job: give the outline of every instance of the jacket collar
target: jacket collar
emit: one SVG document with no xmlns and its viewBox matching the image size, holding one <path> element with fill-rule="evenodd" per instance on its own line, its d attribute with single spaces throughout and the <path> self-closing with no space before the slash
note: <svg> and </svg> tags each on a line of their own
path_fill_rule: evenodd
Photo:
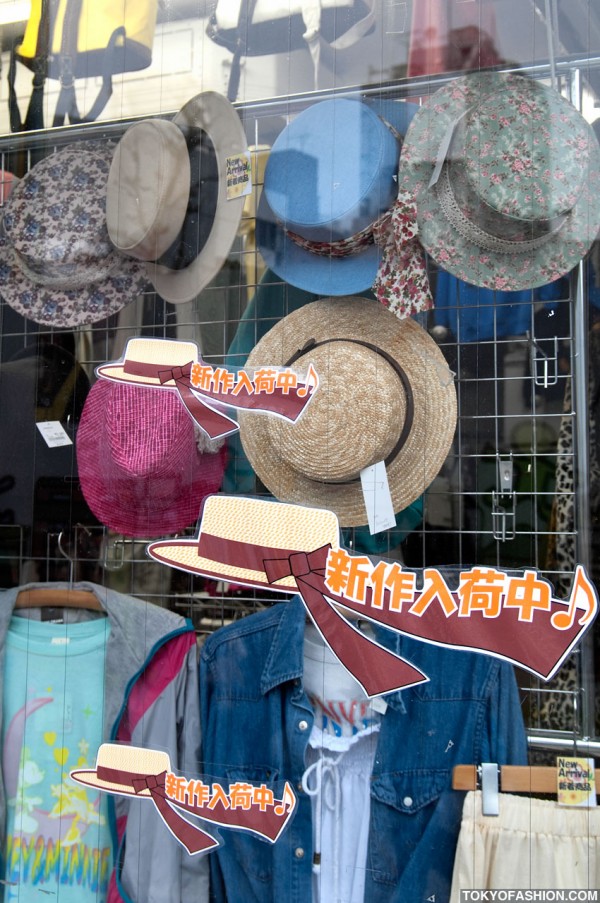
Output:
<svg viewBox="0 0 600 903">
<path fill-rule="evenodd" d="M 274 688 L 288 681 L 302 679 L 303 675 L 303 643 L 307 612 L 299 595 L 277 607 L 279 614 L 272 640 L 261 677 L 261 692 L 265 695 Z M 389 630 L 375 628 L 377 641 L 392 651 L 399 653 L 402 637 Z M 403 712 L 406 710 L 403 698 L 403 691 L 396 691 L 385 695 L 384 699 L 390 708 Z"/>
<path fill-rule="evenodd" d="M 303 674 L 303 646 L 304 628 L 306 621 L 306 610 L 300 596 L 295 596 L 288 602 L 281 603 L 279 608 L 281 613 L 276 626 L 261 677 L 261 691 L 264 695 L 278 685 L 291 680 L 302 678 Z"/>
</svg>

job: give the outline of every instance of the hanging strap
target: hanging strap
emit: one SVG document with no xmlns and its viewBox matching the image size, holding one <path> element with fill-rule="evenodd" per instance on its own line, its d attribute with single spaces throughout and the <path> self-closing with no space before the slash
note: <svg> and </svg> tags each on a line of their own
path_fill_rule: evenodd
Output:
<svg viewBox="0 0 600 903">
<path fill-rule="evenodd" d="M 46 59 L 36 57 L 33 62 L 34 68 L 34 74 L 32 82 L 32 90 L 25 119 L 22 120 L 18 104 L 15 86 L 16 72 L 16 48 L 20 42 L 20 37 L 11 47 L 8 75 L 8 99 L 10 128 L 12 133 L 44 129 L 43 112 L 44 88 L 46 77 Z"/>
<path fill-rule="evenodd" d="M 54 115 L 53 127 L 58 127 L 64 125 L 66 117 L 73 124 L 95 121 L 104 109 L 113 92 L 112 77 L 115 68 L 114 61 L 117 49 L 117 41 L 126 36 L 125 26 L 119 26 L 112 33 L 105 51 L 102 78 L 101 88 L 95 101 L 87 115 L 81 117 L 78 108 L 75 90 L 75 80 L 73 72 L 73 62 L 74 56 L 70 53 L 64 54 L 61 61 L 61 87 Z"/>
<path fill-rule="evenodd" d="M 376 21 L 375 8 L 375 0 L 366 0 L 367 11 L 364 16 L 340 36 L 331 42 L 325 40 L 320 31 L 321 7 L 321 0 L 302 0 L 302 14 L 306 29 L 303 36 L 306 42 L 312 58 L 314 74 L 314 89 L 319 90 L 319 70 L 322 62 L 330 69 L 334 68 L 336 51 L 341 51 L 350 48 L 366 35 L 374 26 Z"/>
<path fill-rule="evenodd" d="M 257 0 L 240 0 L 240 8 L 239 17 L 236 29 L 237 33 L 236 48 L 233 55 L 230 72 L 227 95 L 228 100 L 233 103 L 236 99 L 238 94 L 241 74 L 241 59 L 244 54 L 245 48 L 245 43 L 253 16 Z"/>
<path fill-rule="evenodd" d="M 321 10 L 321 0 L 302 0 L 302 16 L 306 30 L 303 36 L 313 59 L 315 89 L 318 89 L 318 73 L 321 61 L 333 69 L 336 51 L 346 49 L 354 45 L 374 27 L 376 21 L 375 8 L 375 0 L 365 0 L 368 12 L 350 28 L 332 42 L 325 41 L 320 32 Z M 257 0 L 240 0 L 240 11 L 236 30 L 237 34 L 237 41 L 231 65 L 227 96 L 230 102 L 234 102 L 238 95 L 241 72 L 241 59 L 245 52 L 245 45 L 252 22 Z"/>
<path fill-rule="evenodd" d="M 49 42 L 49 2 L 42 2 L 36 45 L 36 52 L 31 64 L 34 74 L 32 82 L 32 90 L 24 123 L 19 110 L 15 86 L 16 76 L 17 48 L 21 44 L 22 38 L 15 39 L 11 48 L 8 77 L 8 89 L 9 95 L 8 102 L 11 133 L 44 129 L 43 111 L 44 87 L 47 74 L 47 57 Z"/>
</svg>

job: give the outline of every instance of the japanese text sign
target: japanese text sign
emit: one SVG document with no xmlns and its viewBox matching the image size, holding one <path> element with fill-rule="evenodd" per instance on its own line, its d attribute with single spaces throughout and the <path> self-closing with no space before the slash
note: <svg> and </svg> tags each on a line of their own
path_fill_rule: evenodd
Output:
<svg viewBox="0 0 600 903">
<path fill-rule="evenodd" d="M 318 387 L 318 376 L 311 364 L 303 376 L 288 367 L 262 367 L 251 373 L 243 369 L 234 371 L 222 366 L 213 366 L 203 362 L 195 343 L 172 340 L 135 338 L 128 341 L 122 360 L 105 364 L 97 368 L 97 375 L 108 380 L 176 392 L 187 411 L 201 429 L 212 439 L 226 436 L 238 430 L 238 423 L 225 412 L 226 408 L 239 409 L 278 416 L 294 423 L 302 414 Z"/>
<path fill-rule="evenodd" d="M 332 512 L 259 499 L 213 496 L 206 500 L 197 538 L 152 542 L 147 548 L 151 558 L 182 570 L 251 586 L 300 595 L 310 615 L 328 645 L 370 697 L 427 681 L 427 676 L 391 650 L 361 633 L 356 624 L 356 616 L 400 634 L 428 643 L 496 656 L 530 671 L 545 681 L 551 678 L 593 622 L 599 606 L 596 591 L 582 566 L 576 568 L 569 600 L 554 599 L 551 585 L 533 569 L 516 572 L 481 566 L 460 570 L 452 581 L 443 570 L 432 568 L 417 570 L 404 568 L 401 564 L 353 554 L 340 547 L 337 520 Z"/>
<path fill-rule="evenodd" d="M 155 750 L 117 744 L 105 743 L 99 747 L 95 769 L 74 770 L 69 773 L 73 781 L 111 793 L 152 802 L 166 826 L 191 855 L 211 850 L 219 844 L 218 840 L 210 833 L 184 818 L 181 812 L 185 812 L 215 825 L 248 831 L 271 843 L 276 842 L 291 818 L 296 804 L 296 798 L 288 782 L 284 785 L 281 798 L 276 798 L 274 788 L 264 783 L 234 782 L 226 787 L 216 782 L 211 783 L 177 774 L 172 771 L 168 754 Z"/>
</svg>

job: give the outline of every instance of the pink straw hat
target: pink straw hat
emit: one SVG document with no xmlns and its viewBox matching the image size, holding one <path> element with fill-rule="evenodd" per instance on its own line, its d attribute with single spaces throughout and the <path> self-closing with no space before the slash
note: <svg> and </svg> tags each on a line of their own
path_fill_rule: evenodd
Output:
<svg viewBox="0 0 600 903">
<path fill-rule="evenodd" d="M 173 393 L 99 380 L 91 389 L 86 400 L 79 428 L 76 447 L 80 482 L 86 502 L 99 521 L 116 532 L 131 536 L 148 538 L 176 533 L 197 522 L 204 497 L 219 490 L 225 467 L 226 450 L 222 443 L 217 446 L 197 431 L 191 418 Z"/>
</svg>

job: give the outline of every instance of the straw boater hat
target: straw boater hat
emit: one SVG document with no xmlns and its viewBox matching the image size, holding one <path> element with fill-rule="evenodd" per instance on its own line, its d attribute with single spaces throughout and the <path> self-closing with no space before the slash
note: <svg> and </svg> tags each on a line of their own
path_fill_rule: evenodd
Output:
<svg viewBox="0 0 600 903">
<path fill-rule="evenodd" d="M 160 370 L 181 368 L 192 362 L 197 362 L 200 358 L 199 347 L 193 342 L 165 339 L 136 337 L 128 340 L 122 360 L 103 364 L 96 368 L 97 375 L 112 381 L 151 387 L 176 388 L 175 378 L 162 382 L 159 376 Z"/>
<path fill-rule="evenodd" d="M 137 776 L 158 775 L 172 770 L 168 753 L 162 751 L 109 743 L 102 743 L 98 750 L 95 769 L 75 769 L 70 772 L 71 778 L 81 784 L 111 793 L 130 796 L 151 798 L 150 790 L 145 789 L 137 793 L 131 784 L 123 783 L 120 777 L 131 775 L 132 780 Z"/>
<path fill-rule="evenodd" d="M 219 495 L 206 498 L 197 537 L 193 539 L 160 540 L 152 543 L 146 548 L 149 556 L 157 561 L 187 572 L 245 585 L 280 591 L 296 592 L 295 577 L 289 576 L 269 584 L 263 562 L 265 558 L 287 557 L 294 552 L 311 552 L 329 543 L 335 549 L 339 549 L 339 524 L 334 512 L 260 499 Z"/>
<path fill-rule="evenodd" d="M 277 499 L 326 508 L 336 512 L 343 527 L 366 524 L 367 518 L 359 471 L 382 460 L 386 465 L 394 511 L 401 511 L 420 496 L 438 473 L 450 449 L 456 425 L 456 394 L 452 375 L 438 346 L 413 319 L 399 320 L 379 303 L 362 298 L 324 299 L 302 307 L 281 320 L 260 341 L 248 358 L 247 371 L 265 365 L 313 364 L 320 378 L 319 391 L 300 420 L 291 426 L 269 417 L 269 423 L 243 411 L 239 415 L 242 446 L 255 472 Z"/>
<path fill-rule="evenodd" d="M 424 247 L 441 267 L 467 282 L 494 290 L 522 290 L 551 282 L 571 270 L 588 251 L 600 228 L 600 149 L 592 129 L 568 101 L 552 89 L 520 75 L 493 73 L 472 73 L 443 86 L 419 109 L 407 131 L 400 161 L 400 189 L 416 194 L 419 234 Z"/>
<path fill-rule="evenodd" d="M 208 90 L 194 97 L 175 116 L 173 121 L 151 120 L 136 123 L 127 130 L 117 147 L 108 180 L 107 203 L 108 232 L 115 246 L 124 254 L 144 262 L 147 274 L 159 294 L 172 303 L 191 301 L 218 272 L 229 254 L 240 223 L 244 203 L 243 186 L 251 187 L 244 175 L 248 162 L 245 133 L 235 108 L 220 94 Z"/>
<path fill-rule="evenodd" d="M 406 102 L 390 101 L 366 103 L 355 99 L 333 98 L 313 105 L 296 116 L 274 142 L 267 162 L 256 227 L 257 245 L 268 267 L 289 284 L 321 296 L 350 294 L 371 288 L 377 274 L 382 251 L 370 235 L 362 235 L 393 204 L 398 190 L 397 175 L 401 139 L 418 107 Z M 327 247 L 332 242 L 344 242 L 346 246 Z"/>
<path fill-rule="evenodd" d="M 118 253 L 109 239 L 106 223 L 106 186 L 114 149 L 113 143 L 83 142 L 62 149 L 38 162 L 12 190 L 3 208 L 4 213 L 0 227 L 0 293 L 5 301 L 21 315 L 38 323 L 61 328 L 70 328 L 99 321 L 117 312 L 149 286 L 143 265 Z"/>
<path fill-rule="evenodd" d="M 203 498 L 219 489 L 224 472 L 226 453 L 225 446 L 199 445 L 201 434 L 197 434 L 191 417 L 172 392 L 153 391 L 143 387 L 98 380 L 90 391 L 85 404 L 77 437 L 76 450 L 81 488 L 87 503 L 99 521 L 116 532 L 129 536 L 147 538 L 176 533 L 196 522 Z"/>
</svg>

